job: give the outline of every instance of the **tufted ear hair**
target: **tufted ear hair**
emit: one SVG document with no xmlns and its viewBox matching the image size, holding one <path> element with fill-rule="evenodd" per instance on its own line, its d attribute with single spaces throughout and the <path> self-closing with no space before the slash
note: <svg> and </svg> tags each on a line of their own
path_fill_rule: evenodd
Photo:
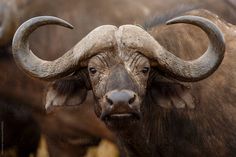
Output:
<svg viewBox="0 0 236 157">
<path fill-rule="evenodd" d="M 45 105 L 46 103 L 45 107 L 47 111 L 48 112 L 53 111 L 51 110 L 55 107 L 66 106 L 73 106 L 82 104 L 85 100 L 87 95 L 88 88 L 87 90 L 86 84 L 82 81 L 84 80 L 77 78 L 66 78 L 64 79 L 58 80 L 51 83 L 50 84 L 48 87 L 46 94 Z"/>
<path fill-rule="evenodd" d="M 190 84 L 182 83 L 176 80 L 165 77 L 162 75 L 158 73 L 156 73 L 152 80 L 150 88 L 150 94 L 153 101 L 154 102 L 160 106 L 164 108 L 171 109 L 171 108 L 184 109 L 182 108 L 190 109 L 194 109 L 195 107 L 196 101 L 194 97 L 191 93 L 191 88 Z"/>
</svg>

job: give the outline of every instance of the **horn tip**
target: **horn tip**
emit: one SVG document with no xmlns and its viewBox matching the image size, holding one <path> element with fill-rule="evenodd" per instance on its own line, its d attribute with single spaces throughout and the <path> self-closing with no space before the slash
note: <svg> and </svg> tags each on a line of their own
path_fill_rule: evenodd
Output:
<svg viewBox="0 0 236 157">
<path fill-rule="evenodd" d="M 72 29 L 74 29 L 74 26 L 68 23 L 67 24 L 67 28 Z"/>
<path fill-rule="evenodd" d="M 169 19 L 166 23 L 166 25 L 176 24 L 174 23 L 179 23 L 178 19 L 180 18 L 177 17 L 175 18 L 174 18 L 170 20 Z"/>
<path fill-rule="evenodd" d="M 63 26 L 70 29 L 74 29 L 74 26 L 71 24 L 63 20 Z"/>
</svg>

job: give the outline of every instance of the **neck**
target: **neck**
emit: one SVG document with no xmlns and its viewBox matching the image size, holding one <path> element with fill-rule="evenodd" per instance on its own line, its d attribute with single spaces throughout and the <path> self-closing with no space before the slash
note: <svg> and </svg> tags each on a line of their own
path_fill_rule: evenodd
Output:
<svg viewBox="0 0 236 157">
<path fill-rule="evenodd" d="M 132 157 L 146 157 L 144 156 L 152 157 L 156 157 L 160 156 L 161 150 L 166 148 L 163 147 L 163 145 L 168 145 L 168 136 L 165 136 L 167 131 L 165 126 L 161 122 L 166 120 L 161 119 L 161 112 L 163 112 L 159 106 L 150 102 L 151 98 L 147 95 L 146 100 L 142 101 L 146 103 L 142 105 L 145 108 L 141 109 L 142 111 L 142 117 L 140 121 L 134 125 L 126 125 L 129 127 L 125 127 L 122 129 L 117 129 L 112 131 L 116 134 L 117 138 L 118 136 L 119 143 L 124 150 L 127 156 Z M 160 137 L 165 140 L 160 140 L 159 137 Z"/>
<path fill-rule="evenodd" d="M 158 133 L 152 130 L 158 125 L 153 124 L 155 120 L 154 119 L 154 118 L 158 118 L 158 115 L 150 111 L 156 109 L 154 106 L 154 108 L 150 107 L 152 106 L 149 102 L 148 100 L 144 100 L 145 104 L 141 105 L 146 109 L 141 109 L 143 114 L 141 120 L 131 125 L 126 125 L 128 126 L 121 128 L 123 129 L 118 129 L 112 130 L 116 135 L 118 138 L 119 143 L 124 150 L 127 156 L 132 157 L 144 157 L 146 156 L 151 157 L 153 156 L 158 157 L 159 155 L 157 143 Z"/>
<path fill-rule="evenodd" d="M 131 126 L 127 129 L 120 131 L 114 131 L 116 135 L 118 138 L 119 144 L 123 150 L 127 157 L 139 157 L 152 156 L 151 154 L 152 152 L 150 148 L 149 141 L 147 138 L 145 131 L 145 129 L 142 124 L 143 122 L 139 121 L 141 122 L 137 122 L 137 124 Z"/>
</svg>

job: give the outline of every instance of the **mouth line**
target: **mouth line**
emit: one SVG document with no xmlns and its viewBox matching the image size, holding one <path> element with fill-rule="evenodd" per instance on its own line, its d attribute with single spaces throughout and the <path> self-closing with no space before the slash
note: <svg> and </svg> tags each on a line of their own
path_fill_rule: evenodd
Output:
<svg viewBox="0 0 236 157">
<path fill-rule="evenodd" d="M 136 120 L 140 120 L 141 117 L 140 114 L 136 113 L 114 113 L 110 114 L 107 114 L 103 116 L 102 115 L 102 120 L 108 121 L 112 120 L 112 121 L 116 120 L 114 121 L 119 120 L 126 120 L 131 119 Z"/>
<path fill-rule="evenodd" d="M 108 116 L 111 117 L 118 117 L 122 118 L 134 116 L 133 115 L 132 113 L 118 113 L 116 114 L 112 114 Z"/>
</svg>

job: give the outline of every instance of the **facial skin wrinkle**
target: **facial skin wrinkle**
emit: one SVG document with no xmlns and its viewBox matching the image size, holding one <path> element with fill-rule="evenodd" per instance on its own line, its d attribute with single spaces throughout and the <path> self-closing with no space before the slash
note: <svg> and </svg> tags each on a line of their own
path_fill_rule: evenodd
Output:
<svg viewBox="0 0 236 157">
<path fill-rule="evenodd" d="M 104 84 L 103 79 L 102 81 L 102 77 L 99 77 L 98 83 L 96 83 L 100 85 L 95 88 L 94 89 L 95 93 L 96 93 L 98 92 L 96 91 L 101 91 L 97 93 L 100 93 L 99 95 L 101 95 L 102 92 L 102 94 L 105 93 L 107 86 L 106 88 L 106 84 L 105 83 L 105 88 L 101 88 Z"/>
<path fill-rule="evenodd" d="M 134 63 L 133 61 L 132 70 L 133 72 L 135 68 L 135 64 L 136 66 L 138 62 L 142 56 L 139 54 L 137 54 L 137 58 L 136 56 Z"/>
<path fill-rule="evenodd" d="M 107 58 L 111 57 L 106 53 L 102 53 L 101 55 L 100 53 L 100 57 L 102 57 L 104 62 L 106 63 L 107 67 L 109 67 L 109 65 L 106 58 L 104 57 L 107 56 L 109 57 Z"/>
<path fill-rule="evenodd" d="M 142 89 L 144 86 L 145 85 L 140 84 L 139 79 L 138 75 L 137 77 L 138 71 L 135 73 L 134 74 L 135 65 L 138 65 L 142 60 L 142 55 L 138 54 L 140 53 L 135 53 L 128 59 L 132 59 L 131 62 L 130 66 L 129 69 L 130 67 L 130 72 L 128 70 L 129 75 L 130 73 L 131 78 L 135 83 L 136 81 L 136 84 L 139 84 Z M 140 90 L 139 88 L 138 91 Z"/>
<path fill-rule="evenodd" d="M 130 56 L 129 60 L 131 57 L 132 60 L 130 64 L 129 67 L 132 67 L 134 62 L 135 61 L 137 56 L 140 54 L 136 53 Z M 132 59 L 133 56 L 135 57 Z M 135 56 L 134 56 L 135 55 Z"/>
<path fill-rule="evenodd" d="M 133 70 L 134 72 L 134 67 L 136 66 L 132 66 L 136 64 L 133 62 L 136 62 L 137 58 L 138 56 L 139 58 L 139 54 L 137 53 L 132 54 L 134 55 L 130 55 L 129 60 L 131 60 L 131 62 L 128 66 L 130 67 L 126 67 L 130 69 L 126 71 L 131 75 L 133 80 L 137 83 L 138 83 L 136 79 L 132 77 L 134 77 Z"/>
<path fill-rule="evenodd" d="M 142 61 L 141 56 L 140 54 L 140 56 L 137 60 L 137 65 L 140 65 L 141 61 Z M 140 72 L 139 70 L 138 72 Z"/>
<path fill-rule="evenodd" d="M 142 86 L 144 85 L 140 84 L 139 79 L 137 76 L 137 74 L 136 76 L 133 72 L 129 72 L 128 70 L 128 72 L 130 76 L 130 77 L 133 81 L 134 82 L 138 85 L 136 89 L 135 87 L 135 90 L 139 91 L 144 87 Z"/>
<path fill-rule="evenodd" d="M 101 62 L 104 66 L 108 66 L 107 62 L 105 62 L 105 61 L 101 54 L 100 54 L 96 56 Z"/>
<path fill-rule="evenodd" d="M 124 57 L 120 56 L 121 60 L 122 60 L 125 66 L 125 68 L 128 72 L 131 71 L 130 66 L 132 63 L 130 62 L 134 61 L 132 59 L 132 53 L 131 55 L 127 55 Z"/>
</svg>

